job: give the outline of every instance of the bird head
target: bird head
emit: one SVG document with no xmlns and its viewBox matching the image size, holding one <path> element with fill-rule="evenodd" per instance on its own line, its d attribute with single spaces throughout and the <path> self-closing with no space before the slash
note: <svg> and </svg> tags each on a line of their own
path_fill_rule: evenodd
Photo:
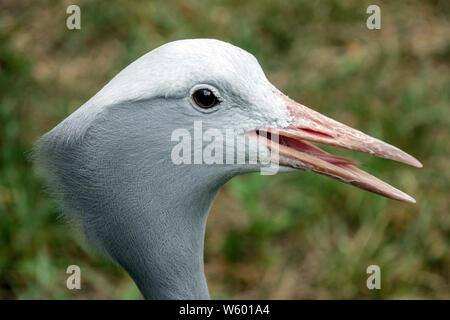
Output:
<svg viewBox="0 0 450 320">
<path fill-rule="evenodd" d="M 96 162 L 119 162 L 110 159 L 112 154 L 129 159 L 121 161 L 136 169 L 143 163 L 151 165 L 161 162 L 178 169 L 200 170 L 206 175 L 212 177 L 224 176 L 228 178 L 240 173 L 259 170 L 266 165 L 277 165 L 278 171 L 301 169 L 313 171 L 391 198 L 408 202 L 416 202 L 412 197 L 357 168 L 359 162 L 340 156 L 336 156 L 322 150 L 310 142 L 364 152 L 376 156 L 395 160 L 417 167 L 423 166 L 416 159 L 397 148 L 323 115 L 289 98 L 269 82 L 257 60 L 253 55 L 244 50 L 225 42 L 209 39 L 194 39 L 175 41 L 154 49 L 125 68 L 91 99 L 48 134 L 50 141 L 63 141 L 66 145 L 81 140 L 87 135 L 91 137 L 90 146 L 97 144 L 97 150 L 89 150 L 89 157 L 97 158 Z M 207 155 L 214 154 L 213 159 L 205 160 L 205 148 L 212 143 L 214 147 L 208 149 Z M 185 148 L 177 147 L 177 143 L 185 143 Z M 247 160 L 256 154 L 256 162 Z M 245 148 L 237 147 L 244 142 Z"/>
<path fill-rule="evenodd" d="M 96 242 L 132 275 L 146 298 L 205 298 L 209 296 L 203 272 L 203 242 L 207 213 L 216 194 L 225 181 L 238 174 L 274 167 L 279 171 L 310 170 L 394 199 L 414 203 L 413 198 L 357 168 L 357 161 L 325 152 L 311 143 L 317 143 L 359 151 L 420 167 L 420 162 L 399 149 L 325 116 L 289 98 L 269 82 L 255 57 L 242 49 L 221 41 L 208 39 L 173 41 L 153 50 L 126 67 L 93 97 L 39 140 L 36 147 L 36 160 L 43 167 L 50 189 L 56 194 L 68 216 L 81 224 L 87 236 Z"/>
<path fill-rule="evenodd" d="M 417 167 L 423 166 L 416 159 L 397 148 L 323 115 L 289 98 L 269 82 L 257 60 L 253 55 L 231 44 L 212 39 L 197 39 L 171 42 L 152 51 L 129 66 L 106 86 L 101 96 L 118 101 L 145 101 L 160 100 L 153 107 L 158 115 L 151 113 L 153 135 L 164 141 L 166 153 L 160 156 L 168 158 L 170 149 L 172 155 L 177 129 L 185 129 L 189 132 L 192 148 L 187 147 L 182 153 L 192 152 L 180 165 L 203 164 L 209 168 L 213 165 L 227 165 L 225 170 L 214 168 L 215 172 L 231 171 L 237 173 L 257 170 L 268 163 L 280 166 L 278 171 L 290 171 L 287 169 L 301 169 L 310 170 L 394 199 L 410 202 L 416 202 L 410 196 L 357 168 L 359 162 L 340 156 L 336 156 L 322 150 L 310 142 L 318 143 L 368 153 L 375 156 L 391 159 Z M 215 143 L 215 158 L 208 163 L 204 161 L 205 155 L 202 151 L 209 142 Z M 195 134 L 195 124 L 201 125 L 201 134 Z M 257 164 L 248 160 L 256 154 Z M 247 147 L 240 149 L 236 146 L 243 142 Z M 158 120 L 162 125 L 155 124 L 155 116 Z M 239 157 L 248 161 L 239 162 Z M 196 159 L 195 152 L 201 155 Z"/>
</svg>

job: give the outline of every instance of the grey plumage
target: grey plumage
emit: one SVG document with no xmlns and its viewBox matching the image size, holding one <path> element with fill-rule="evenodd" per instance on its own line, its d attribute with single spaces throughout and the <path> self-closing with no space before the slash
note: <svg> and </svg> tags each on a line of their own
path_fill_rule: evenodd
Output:
<svg viewBox="0 0 450 320">
<path fill-rule="evenodd" d="M 289 121 L 286 112 L 270 93 L 274 89 L 266 79 L 255 58 L 241 49 L 219 41 L 203 39 L 178 41 L 159 48 L 140 58 L 120 73 L 90 100 L 38 141 L 35 154 L 39 165 L 48 179 L 50 188 L 61 203 L 65 214 L 79 222 L 89 239 L 96 243 L 129 272 L 146 298 L 209 298 L 203 268 L 203 242 L 207 215 L 212 202 L 220 187 L 234 175 L 257 170 L 257 165 L 174 165 L 170 158 L 172 131 L 178 128 L 192 128 L 193 121 L 202 120 L 204 128 L 228 128 L 248 130 Z M 191 106 L 188 100 L 189 89 L 199 83 L 211 84 L 219 88 L 225 97 L 222 109 L 212 114 L 200 113 Z M 273 109 L 278 104 L 280 110 Z"/>
<path fill-rule="evenodd" d="M 258 145 L 248 144 L 244 150 L 236 150 L 236 142 L 231 145 L 234 155 L 248 158 L 257 155 L 259 162 L 232 164 L 175 164 L 170 157 L 173 145 L 172 134 L 179 128 L 187 129 L 194 137 L 194 123 L 201 121 L 204 130 L 214 129 L 226 137 L 230 129 L 234 134 L 232 141 L 246 142 L 245 138 L 260 136 L 258 131 L 278 132 L 284 139 L 280 145 L 280 171 L 299 169 L 311 170 L 397 200 L 415 202 L 413 198 L 355 167 L 356 161 L 332 155 L 305 142 L 312 141 L 370 153 L 420 167 L 420 162 L 397 148 L 324 116 L 288 98 L 268 81 L 256 59 L 244 50 L 220 41 L 207 39 L 172 41 L 148 53 L 125 68 L 92 98 L 38 141 L 35 149 L 36 161 L 47 179 L 50 190 L 60 202 L 66 215 L 80 224 L 87 237 L 128 271 L 145 297 L 151 299 L 208 299 L 209 295 L 204 273 L 203 250 L 206 220 L 211 204 L 222 185 L 236 175 L 259 170 L 267 162 L 274 163 L 275 150 L 266 142 L 276 140 L 274 135 L 268 140 L 258 140 Z M 199 87 L 211 88 L 218 96 L 220 102 L 214 109 L 204 110 L 198 107 L 192 98 L 192 91 Z M 194 143 L 192 153 L 202 150 L 208 142 Z M 261 148 L 267 152 L 258 153 Z"/>
</svg>

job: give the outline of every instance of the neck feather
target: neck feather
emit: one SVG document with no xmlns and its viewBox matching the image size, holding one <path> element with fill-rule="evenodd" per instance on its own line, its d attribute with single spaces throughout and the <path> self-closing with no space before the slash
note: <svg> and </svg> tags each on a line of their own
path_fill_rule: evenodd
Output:
<svg viewBox="0 0 450 320">
<path fill-rule="evenodd" d="M 173 129 L 166 126 L 157 127 L 162 122 L 154 119 L 158 113 L 146 103 L 129 106 L 112 106 L 100 116 L 79 139 L 68 139 L 67 132 L 73 133 L 80 117 L 75 113 L 41 139 L 37 148 L 38 162 L 43 165 L 50 186 L 60 199 L 65 213 L 79 221 L 88 237 L 99 244 L 113 259 L 123 266 L 135 281 L 146 299 L 208 299 L 209 295 L 204 273 L 203 252 L 206 221 L 210 206 L 221 186 L 240 171 L 232 171 L 224 166 L 213 167 L 201 165 L 174 165 L 170 159 L 170 151 L 167 147 Z"/>
<path fill-rule="evenodd" d="M 225 181 L 217 181 L 213 184 L 207 182 L 209 178 L 197 178 L 197 181 L 177 181 L 179 187 L 174 187 L 172 182 L 163 176 L 155 177 L 150 186 L 145 184 L 141 178 L 135 176 L 128 181 L 121 181 L 121 186 L 111 186 L 110 196 L 102 202 L 109 207 L 101 213 L 103 228 L 95 228 L 96 236 L 111 257 L 127 270 L 136 283 L 146 299 L 209 299 L 209 294 L 204 273 L 203 254 L 206 222 L 210 207 L 219 189 Z M 174 169 L 169 172 L 183 178 L 182 171 Z M 192 173 L 184 176 L 201 177 L 200 174 Z M 121 192 L 113 194 L 113 190 L 121 190 Z M 141 173 L 141 177 L 147 176 Z"/>
</svg>

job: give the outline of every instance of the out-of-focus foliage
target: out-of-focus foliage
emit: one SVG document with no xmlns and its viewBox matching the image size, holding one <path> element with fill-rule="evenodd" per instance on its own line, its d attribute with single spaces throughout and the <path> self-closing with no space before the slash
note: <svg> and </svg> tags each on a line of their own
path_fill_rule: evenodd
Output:
<svg viewBox="0 0 450 320">
<path fill-rule="evenodd" d="M 375 1 L 381 8 L 382 30 L 368 30 L 365 25 L 367 1 L 206 1 L 59 1 L 3 0 L 0 7 L 0 298 L 55 298 L 59 299 L 110 298 L 141 298 L 131 279 L 120 268 L 88 249 L 79 235 L 60 220 L 57 208 L 42 189 L 42 181 L 35 175 L 28 157 L 34 141 L 85 102 L 122 68 L 151 49 L 171 40 L 204 37 L 223 39 L 252 52 L 259 60 L 272 83 L 296 100 L 332 117 L 395 145 L 416 156 L 425 166 L 420 170 L 390 161 L 352 153 L 352 157 L 365 163 L 367 170 L 403 189 L 418 200 L 415 205 L 392 201 L 315 174 L 304 172 L 274 176 L 249 175 L 236 178 L 226 185 L 214 204 L 208 223 L 205 250 L 205 266 L 212 298 L 449 298 L 450 238 L 449 192 L 450 188 L 449 136 L 450 118 L 450 7 L 448 1 Z M 67 291 L 65 269 L 70 264 L 80 265 L 82 272 L 82 290 Z M 366 289 L 366 267 L 372 264 L 380 265 L 382 272 L 382 290 Z M 66 27 L 66 7 L 77 3 L 81 9 L 81 31 L 69 31 Z"/>
</svg>

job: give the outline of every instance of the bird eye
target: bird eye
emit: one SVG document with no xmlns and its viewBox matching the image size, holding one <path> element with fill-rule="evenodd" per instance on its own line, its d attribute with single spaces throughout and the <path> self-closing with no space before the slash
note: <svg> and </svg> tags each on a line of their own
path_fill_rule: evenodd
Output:
<svg viewBox="0 0 450 320">
<path fill-rule="evenodd" d="M 220 101 L 214 94 L 210 89 L 203 88 L 195 91 L 192 95 L 192 97 L 197 106 L 203 109 L 209 109 L 215 106 L 220 103 Z"/>
</svg>

